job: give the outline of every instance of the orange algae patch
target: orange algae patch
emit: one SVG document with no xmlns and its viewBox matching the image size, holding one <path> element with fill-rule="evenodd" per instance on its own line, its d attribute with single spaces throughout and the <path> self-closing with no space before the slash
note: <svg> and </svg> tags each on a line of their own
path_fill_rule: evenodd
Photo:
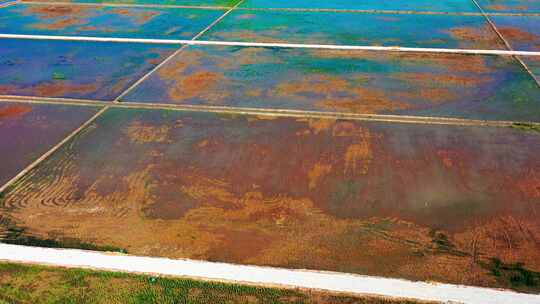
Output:
<svg viewBox="0 0 540 304">
<path fill-rule="evenodd" d="M 42 83 L 37 85 L 30 88 L 33 94 L 41 96 L 60 96 L 65 95 L 69 93 L 75 92 L 83 94 L 88 94 L 96 91 L 98 88 L 97 84 L 73 84 L 66 82 L 50 82 L 48 83 Z"/>
<path fill-rule="evenodd" d="M 332 172 L 332 165 L 330 164 L 326 164 L 316 163 L 308 173 L 309 187 L 309 189 L 313 189 L 316 188 L 317 184 L 318 184 L 320 179 L 326 175 Z"/>
<path fill-rule="evenodd" d="M 349 82 L 345 79 L 324 75 L 311 75 L 300 81 L 284 83 L 277 85 L 274 89 L 275 95 L 282 96 L 287 96 L 291 94 L 296 95 L 304 93 L 312 93 L 324 95 L 328 95 L 339 91 L 343 91 L 349 89 Z"/>
<path fill-rule="evenodd" d="M 272 89 L 269 94 L 284 98 L 294 96 L 294 98 L 307 101 L 313 98 L 308 96 L 312 94 L 321 95 L 315 99 L 319 100 L 316 104 L 321 107 L 333 110 L 344 110 L 356 113 L 375 113 L 383 111 L 409 108 L 408 105 L 397 101 L 389 100 L 386 96 L 384 90 L 373 88 L 366 84 L 364 88 L 353 81 L 337 77 L 325 75 L 314 75 L 300 81 L 279 84 Z M 366 78 L 362 74 L 360 81 L 365 82 Z"/>
<path fill-rule="evenodd" d="M 537 41 L 540 37 L 534 34 L 515 27 L 498 27 L 499 30 L 503 36 L 511 41 L 516 40 L 514 41 L 525 42 L 533 42 Z"/>
<path fill-rule="evenodd" d="M 37 23 L 30 25 L 34 28 L 39 29 L 47 29 L 54 30 L 63 29 L 70 26 L 83 25 L 89 23 L 85 18 L 89 17 L 97 7 L 71 6 L 30 6 L 26 8 L 26 14 L 29 15 L 36 14 L 40 20 L 55 20 L 51 23 Z"/>
<path fill-rule="evenodd" d="M 540 174 L 536 170 L 531 169 L 522 177 L 517 179 L 516 183 L 518 188 L 524 196 L 534 198 L 540 198 Z"/>
<path fill-rule="evenodd" d="M 508 6 L 500 4 L 492 4 L 494 5 L 490 5 L 486 6 L 488 9 L 500 11 L 504 10 L 508 10 L 509 8 Z"/>
<path fill-rule="evenodd" d="M 160 69 L 157 72 L 160 78 L 164 80 L 170 80 L 174 81 L 180 78 L 188 67 L 192 66 L 196 66 L 200 65 L 201 59 L 205 57 L 205 52 L 198 50 L 188 50 L 190 51 L 183 52 L 179 58 L 179 60 L 175 60 L 167 65 L 166 68 Z"/>
<path fill-rule="evenodd" d="M 87 16 L 91 12 L 96 9 L 102 9 L 98 6 L 91 7 L 83 6 L 67 6 L 39 5 L 34 6 L 29 6 L 25 9 L 28 14 L 35 14 L 44 19 L 54 18 L 67 17 L 80 16 L 78 17 Z"/>
<path fill-rule="evenodd" d="M 490 48 L 497 47 L 504 48 L 504 44 L 496 34 L 490 27 L 489 25 L 485 25 L 482 27 L 467 27 L 467 26 L 452 28 L 448 32 L 452 37 L 458 40 L 465 41 L 474 41 L 478 43 L 481 48 Z"/>
<path fill-rule="evenodd" d="M 339 111 L 348 111 L 354 113 L 364 114 L 377 113 L 387 111 L 401 110 L 411 108 L 407 103 L 392 100 L 385 96 L 385 94 L 383 90 L 371 88 L 356 87 L 350 90 L 354 95 L 354 97 L 329 97 L 322 101 L 316 104 L 327 109 Z"/>
<path fill-rule="evenodd" d="M 327 131 L 331 129 L 334 125 L 336 121 L 335 119 L 310 119 L 307 121 L 309 127 L 315 135 L 316 135 L 324 131 Z"/>
<path fill-rule="evenodd" d="M 503 11 L 514 10 L 512 9 L 519 10 L 528 10 L 529 8 L 528 6 L 524 5 L 511 6 L 499 4 L 492 4 L 494 5 L 489 5 L 485 7 L 491 10 L 502 11 Z"/>
<path fill-rule="evenodd" d="M 13 106 L 9 106 L 0 108 L 0 119 L 13 118 L 21 116 L 27 113 L 32 111 L 32 109 L 30 106 L 20 105 L 15 105 Z"/>
<path fill-rule="evenodd" d="M 148 143 L 160 143 L 167 142 L 168 138 L 168 134 L 171 127 L 165 125 L 161 126 L 157 126 L 145 125 L 139 121 L 133 121 L 128 127 L 126 133 L 129 138 L 134 142 L 141 144 Z"/>
<path fill-rule="evenodd" d="M 349 146 L 346 151 L 344 157 L 345 163 L 344 170 L 344 174 L 347 174 L 347 172 L 357 173 L 361 175 L 364 175 L 368 173 L 369 165 L 373 158 L 371 143 L 371 135 L 369 129 L 360 129 L 358 131 L 357 142 Z"/>
<path fill-rule="evenodd" d="M 420 85 L 425 84 L 429 84 L 445 86 L 452 85 L 450 86 L 473 87 L 478 85 L 482 82 L 487 82 L 492 80 L 486 77 L 482 77 L 464 76 L 452 74 L 419 73 L 400 73 L 398 74 L 394 74 L 392 77 L 402 80 Z"/>
<path fill-rule="evenodd" d="M 211 90 L 218 85 L 228 81 L 224 74 L 216 72 L 201 70 L 188 74 L 186 72 L 189 67 L 199 65 L 200 61 L 204 56 L 203 51 L 186 51 L 180 58 L 180 60 L 176 60 L 172 65 L 158 71 L 160 78 L 165 81 L 172 82 L 168 89 L 168 95 L 176 102 L 180 103 L 188 99 L 197 98 L 205 99 L 211 102 L 218 103 L 231 94 L 225 91 L 215 92 Z"/>
<path fill-rule="evenodd" d="M 137 11 L 126 9 L 118 8 L 114 8 L 116 9 L 111 10 L 112 13 L 125 16 L 131 17 L 135 19 L 137 24 L 140 25 L 144 24 L 152 19 L 157 16 L 161 14 L 159 11 Z"/>
<path fill-rule="evenodd" d="M 172 88 L 168 91 L 171 98 L 178 102 L 197 97 L 204 98 L 211 102 L 218 102 L 231 93 L 229 93 L 224 91 L 220 93 L 214 93 L 210 92 L 210 89 L 227 80 L 223 74 L 207 71 L 199 71 L 188 75 L 182 75 Z"/>
</svg>

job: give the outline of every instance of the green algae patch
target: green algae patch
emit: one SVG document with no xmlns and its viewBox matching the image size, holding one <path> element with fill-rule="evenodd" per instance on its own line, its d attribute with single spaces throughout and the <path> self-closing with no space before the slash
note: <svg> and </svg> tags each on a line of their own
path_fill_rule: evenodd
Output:
<svg viewBox="0 0 540 304">
<path fill-rule="evenodd" d="M 539 132 L 540 134 L 540 126 L 539 124 L 525 123 L 513 123 L 511 126 L 511 128 L 517 129 L 519 130 L 533 132 Z"/>
</svg>

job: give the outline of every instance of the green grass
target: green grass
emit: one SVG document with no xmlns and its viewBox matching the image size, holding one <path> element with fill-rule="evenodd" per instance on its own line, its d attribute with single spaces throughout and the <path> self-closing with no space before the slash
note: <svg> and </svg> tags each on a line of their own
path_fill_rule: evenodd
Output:
<svg viewBox="0 0 540 304">
<path fill-rule="evenodd" d="M 418 302 L 391 300 L 380 298 L 354 297 L 342 295 L 332 295 L 328 293 L 256 287 L 230 284 L 215 283 L 186 279 L 178 279 L 129 274 L 114 272 L 106 272 L 77 269 L 70 269 L 7 263 L 0 263 L 0 304 L 9 303 L 141 303 L 290 303 L 324 303 L 403 304 L 413 304 Z"/>
</svg>

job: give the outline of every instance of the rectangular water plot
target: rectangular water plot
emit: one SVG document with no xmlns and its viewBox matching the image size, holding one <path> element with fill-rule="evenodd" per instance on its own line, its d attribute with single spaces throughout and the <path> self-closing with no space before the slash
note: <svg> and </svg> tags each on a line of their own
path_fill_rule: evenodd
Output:
<svg viewBox="0 0 540 304">
<path fill-rule="evenodd" d="M 445 12 L 449 13 L 458 12 L 478 12 L 478 9 L 472 1 L 464 0 L 444 0 L 440 1 L 424 0 L 365 0 L 363 1 L 349 0 L 318 1 L 302 0 L 277 1 L 273 0 L 245 0 L 239 7 L 254 8 L 283 8 L 306 9 L 326 9 L 349 10 L 366 10 L 389 11 L 435 12 Z"/>
<path fill-rule="evenodd" d="M 191 39 L 225 12 L 221 9 L 156 8 L 134 7 L 101 6 L 73 5 L 19 4 L 0 10 L 0 33 L 9 34 L 25 34 L 75 36 L 119 37 L 126 38 L 168 39 Z"/>
<path fill-rule="evenodd" d="M 141 84 L 122 100 L 130 102 L 165 103 L 184 105 L 204 105 L 234 107 L 303 110 L 365 114 L 397 114 L 454 117 L 476 119 L 503 120 L 540 121 L 540 90 L 534 80 L 512 57 L 382 52 L 272 48 L 198 46 L 187 48 Z"/>
<path fill-rule="evenodd" d="M 0 60 L 0 95 L 15 95 L 49 97 L 62 97 L 107 100 L 111 100 L 118 96 L 129 86 L 153 68 L 178 48 L 178 45 L 153 45 L 130 43 L 112 43 L 90 42 L 56 41 L 1 39 Z"/>
<path fill-rule="evenodd" d="M 117 4 L 136 5 L 175 6 L 186 6 L 209 7 L 217 7 L 230 8 L 236 5 L 240 0 L 67 0 L 63 0 L 62 2 L 85 3 L 90 3 Z M 59 2 L 56 0 L 42 0 L 39 2 Z M 20 2 L 25 2 L 24 0 Z"/>
<path fill-rule="evenodd" d="M 262 116 L 224 115 L 166 110 L 140 110 L 115 108 L 107 111 L 77 137 L 10 188 L 0 200 L 1 227 L 4 242 L 24 244 L 102 248 L 120 248 L 132 254 L 335 271 L 472 285 L 510 288 L 530 292 L 540 291 L 540 252 L 537 241 L 540 237 L 539 201 L 540 197 L 540 133 L 522 128 L 467 127 Z"/>
<path fill-rule="evenodd" d="M 483 9 L 487 12 L 502 13 L 540 13 L 540 2 L 535 0 L 478 0 L 478 2 Z"/>
<path fill-rule="evenodd" d="M 255 42 L 297 43 L 312 44 L 369 45 L 438 48 L 495 49 L 504 49 L 504 44 L 482 16 L 430 15 L 395 14 L 373 14 L 359 13 L 268 11 L 257 11 L 235 10 L 203 36 L 202 40 L 213 40 Z"/>
<path fill-rule="evenodd" d="M 540 51 L 540 16 L 491 16 L 491 18 L 502 35 L 510 44 L 514 50 L 525 51 Z"/>
<path fill-rule="evenodd" d="M 98 107 L 35 104 L 21 103 L 0 102 L 0 187 L 26 167 L 80 126 L 98 111 Z"/>
</svg>

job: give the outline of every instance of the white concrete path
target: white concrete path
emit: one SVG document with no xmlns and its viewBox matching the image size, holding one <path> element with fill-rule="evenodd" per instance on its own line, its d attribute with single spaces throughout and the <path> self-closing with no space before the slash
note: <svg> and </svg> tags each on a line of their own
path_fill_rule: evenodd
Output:
<svg viewBox="0 0 540 304">
<path fill-rule="evenodd" d="M 304 270 L 294 270 L 278 268 L 241 265 L 190 260 L 181 260 L 125 255 L 70 249 L 43 248 L 4 244 L 0 244 L 0 261 L 42 264 L 66 267 L 77 267 L 128 272 L 177 276 L 229 282 L 245 283 L 255 285 L 307 288 L 349 293 L 379 295 L 391 297 L 438 301 L 453 303 L 486 304 L 540 304 L 540 295 L 526 294 L 510 291 L 449 284 L 429 283 L 341 273 Z"/>
</svg>

